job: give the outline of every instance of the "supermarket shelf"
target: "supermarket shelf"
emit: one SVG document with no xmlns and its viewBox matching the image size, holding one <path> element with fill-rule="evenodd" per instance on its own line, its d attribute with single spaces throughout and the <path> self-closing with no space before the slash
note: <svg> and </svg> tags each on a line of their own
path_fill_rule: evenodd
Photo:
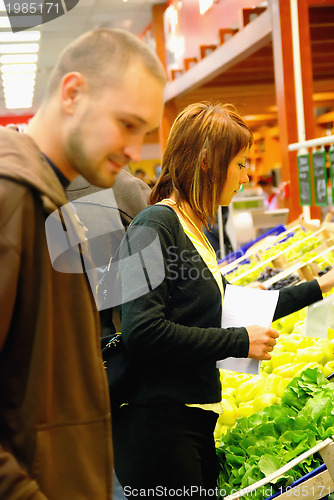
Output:
<svg viewBox="0 0 334 500">
<path fill-rule="evenodd" d="M 232 260 L 228 259 L 227 263 L 223 261 L 219 263 L 222 274 L 226 274 L 234 270 L 240 264 L 244 261 L 253 259 L 258 260 L 257 255 L 259 251 L 268 248 L 285 239 L 294 233 L 300 230 L 303 230 L 299 222 L 300 221 L 295 221 L 286 226 L 286 230 L 282 232 L 283 225 L 281 225 L 271 229 L 252 242 L 246 247 L 245 245 L 233 253 L 236 255 L 241 254 L 239 257 Z"/>
<path fill-rule="evenodd" d="M 323 441 L 286 464 L 273 473 L 248 487 L 241 490 L 231 495 L 225 497 L 225 500 L 234 500 L 250 494 L 256 490 L 264 487 L 270 482 L 276 479 L 307 458 L 319 451 L 327 467 L 326 471 L 316 475 L 301 484 L 304 485 L 302 498 L 307 499 L 319 499 L 325 496 L 323 492 L 334 491 L 334 441 L 330 437 Z M 301 488 L 298 484 L 295 488 L 292 484 L 288 491 L 275 497 L 280 500 L 284 498 L 301 497 Z M 323 484 L 324 488 L 318 486 Z"/>
<path fill-rule="evenodd" d="M 297 242 L 274 255 L 264 260 L 261 260 L 261 251 L 257 257 L 258 263 L 251 269 L 251 273 L 260 270 L 264 266 L 272 264 L 274 268 L 284 268 L 283 272 L 287 272 L 286 276 L 300 269 L 306 272 L 300 276 L 308 280 L 315 278 L 314 277 L 314 272 L 311 276 L 307 269 L 308 263 L 319 258 L 320 254 L 306 263 L 302 263 L 298 261 L 291 265 L 285 257 L 285 254 L 300 245 L 300 241 Z M 326 228 L 320 228 L 304 239 L 302 243 L 306 244 L 308 240 L 314 237 L 319 236 L 323 238 L 323 244 L 327 248 L 333 249 L 334 241 Z M 231 284 L 245 277 L 249 274 L 249 270 L 240 274 L 235 278 L 230 280 Z M 221 267 L 221 272 L 224 276 L 229 272 L 225 267 Z M 273 279 L 279 276 L 281 276 L 274 281 L 276 281 L 284 276 L 276 275 Z M 317 247 L 313 250 L 317 251 Z M 245 260 L 246 256 L 242 258 Z"/>
<path fill-rule="evenodd" d="M 316 247 L 317 253 L 320 249 L 320 251 L 317 255 L 311 258 L 306 262 L 299 261 L 295 261 L 293 265 L 287 268 L 280 273 L 262 283 L 267 289 L 273 284 L 279 280 L 285 278 L 294 272 L 298 272 L 299 276 L 303 279 L 309 281 L 315 278 L 318 274 L 316 269 L 314 265 L 313 265 L 316 260 L 324 256 L 330 252 L 334 252 L 334 244 L 328 247 L 324 244 L 317 248 Z"/>
</svg>

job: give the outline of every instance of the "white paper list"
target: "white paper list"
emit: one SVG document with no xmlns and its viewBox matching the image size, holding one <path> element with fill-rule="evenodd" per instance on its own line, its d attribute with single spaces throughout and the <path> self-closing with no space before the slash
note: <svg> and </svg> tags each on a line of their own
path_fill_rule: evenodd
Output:
<svg viewBox="0 0 334 500">
<path fill-rule="evenodd" d="M 279 291 L 271 291 L 251 288 L 233 285 L 227 285 L 224 294 L 222 314 L 222 328 L 235 327 L 246 327 L 252 325 L 257 325 L 266 327 L 270 327 L 273 319 L 279 295 Z M 238 372 L 255 374 L 259 373 L 260 361 L 249 358 L 238 358 L 231 357 L 217 361 L 217 368 L 230 370 Z"/>
</svg>

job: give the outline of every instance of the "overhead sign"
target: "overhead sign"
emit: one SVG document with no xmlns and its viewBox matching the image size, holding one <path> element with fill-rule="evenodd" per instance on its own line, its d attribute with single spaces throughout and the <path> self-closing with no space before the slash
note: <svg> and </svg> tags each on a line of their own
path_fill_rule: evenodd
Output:
<svg viewBox="0 0 334 500">
<path fill-rule="evenodd" d="M 317 151 L 312 154 L 313 162 L 313 178 L 314 182 L 315 202 L 317 206 L 328 206 L 327 183 L 326 156 L 325 150 L 322 151 Z"/>
<path fill-rule="evenodd" d="M 311 181 L 310 171 L 310 167 L 309 154 L 297 155 L 298 168 L 299 188 L 300 204 L 303 206 L 312 204 Z"/>
<path fill-rule="evenodd" d="M 330 166 L 330 173 L 332 188 L 332 200 L 334 200 L 334 180 L 333 182 L 334 176 L 334 149 L 333 144 L 332 146 L 328 152 L 329 156 Z"/>
</svg>

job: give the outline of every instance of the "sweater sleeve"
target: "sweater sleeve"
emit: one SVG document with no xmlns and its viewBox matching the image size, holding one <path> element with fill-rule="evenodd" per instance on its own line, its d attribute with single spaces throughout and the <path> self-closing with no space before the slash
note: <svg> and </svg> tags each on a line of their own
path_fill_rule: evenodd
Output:
<svg viewBox="0 0 334 500">
<path fill-rule="evenodd" d="M 322 293 L 317 280 L 312 280 L 312 281 L 293 286 L 280 289 L 278 301 L 274 315 L 273 321 L 297 311 L 318 301 L 323 299 Z M 230 283 L 223 277 L 224 288 Z"/>
<path fill-rule="evenodd" d="M 236 357 L 244 357 L 248 356 L 249 342 L 246 328 L 230 328 L 226 329 L 211 327 L 188 326 L 170 321 L 168 314 L 168 305 L 176 282 L 172 272 L 167 264 L 170 258 L 169 249 L 178 247 L 178 239 L 177 230 L 154 220 L 150 220 L 142 214 L 129 229 L 122 244 L 120 274 L 122 287 L 123 303 L 121 307 L 122 321 L 122 332 L 125 344 L 130 351 L 144 358 L 153 356 L 157 359 L 165 359 L 172 358 L 174 362 L 186 359 L 190 361 L 213 361 L 231 356 Z M 196 280 L 192 285 L 196 287 Z"/>
<path fill-rule="evenodd" d="M 323 297 L 317 280 L 312 280 L 312 281 L 299 284 L 299 285 L 288 287 L 280 289 L 279 298 L 273 320 L 276 320 L 284 316 L 286 316 L 307 306 L 322 299 Z"/>
</svg>

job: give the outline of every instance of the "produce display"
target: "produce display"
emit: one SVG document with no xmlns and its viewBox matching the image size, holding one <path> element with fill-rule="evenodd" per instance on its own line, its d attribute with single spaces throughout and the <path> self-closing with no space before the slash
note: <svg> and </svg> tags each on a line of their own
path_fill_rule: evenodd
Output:
<svg viewBox="0 0 334 500">
<path fill-rule="evenodd" d="M 283 270 L 279 268 L 275 268 L 267 266 L 264 270 L 264 271 L 260 273 L 259 278 L 258 276 L 257 281 L 262 282 L 264 282 L 280 273 Z"/>
<path fill-rule="evenodd" d="M 319 271 L 318 275 L 321 276 L 325 274 L 331 270 L 332 268 L 331 266 L 326 263 L 323 268 Z"/>
<path fill-rule="evenodd" d="M 278 280 L 267 288 L 269 290 L 278 290 L 285 287 L 293 285 L 298 283 L 302 279 L 297 275 L 293 274 L 289 274 L 291 275 L 285 277 Z"/>
<path fill-rule="evenodd" d="M 270 264 L 265 264 L 260 267 L 258 262 L 250 262 L 246 260 L 245 262 L 241 264 L 234 270 L 226 275 L 226 278 L 231 284 L 243 286 L 258 280 L 261 274 L 268 268 L 275 268 Z"/>
<path fill-rule="evenodd" d="M 330 382 L 325 378 L 334 373 L 334 331 L 329 327 L 327 339 L 305 336 L 305 327 L 307 308 L 280 319 L 271 325 L 281 334 L 268 362 L 263 360 L 258 376 L 224 370 L 220 370 L 222 389 L 223 414 L 219 416 L 214 434 L 220 467 L 219 487 L 225 496 L 248 486 L 267 476 L 319 442 L 334 435 L 334 382 Z M 229 282 L 238 285 L 246 285 L 255 281 L 264 283 L 269 280 L 267 289 L 278 289 L 284 286 L 290 286 L 304 279 L 313 279 L 313 275 L 321 275 L 329 271 L 334 265 L 333 241 L 320 229 L 314 232 L 298 231 L 257 255 L 251 255 L 230 272 L 225 274 Z M 262 490 L 251 494 L 251 498 L 265 498 L 318 467 L 322 462 L 320 454 L 315 454 L 269 485 L 270 492 Z M 308 276 L 300 272 L 304 267 L 304 263 L 309 267 Z"/>
<path fill-rule="evenodd" d="M 290 237 L 284 241 L 280 242 L 268 249 L 261 253 L 261 260 L 265 260 L 279 254 L 283 251 L 285 257 L 288 262 L 300 258 L 304 254 L 316 248 L 322 244 L 321 238 L 317 236 L 313 236 L 313 233 L 310 231 L 298 231 Z"/>
<path fill-rule="evenodd" d="M 255 254 L 250 254 L 249 257 L 237 263 L 237 267 L 232 270 L 230 265 L 224 273 L 224 267 L 221 268 L 222 272 L 230 283 L 243 286 L 256 281 L 262 282 L 272 277 L 282 271 L 279 266 L 284 265 L 286 268 L 297 262 L 304 263 L 311 261 L 316 265 L 318 271 L 322 271 L 326 267 L 334 265 L 334 251 L 327 251 L 329 247 L 333 243 L 332 239 L 326 240 L 326 234 L 320 229 L 314 233 L 310 231 L 300 230 L 294 233 L 289 234 L 285 238 L 268 248 L 260 250 Z M 300 279 L 297 275 L 292 273 L 291 276 L 285 277 L 278 283 L 268 289 L 277 289 L 297 283 Z M 321 256 L 318 257 L 319 248 Z"/>
<path fill-rule="evenodd" d="M 327 338 L 305 337 L 304 332 L 307 307 L 272 323 L 272 325 L 280 334 L 276 345 L 271 355 L 271 360 L 262 361 L 259 375 L 239 373 L 221 369 L 220 374 L 222 389 L 222 398 L 224 413 L 219 416 L 215 430 L 215 440 L 219 441 L 223 433 L 235 425 L 237 418 L 250 415 L 270 405 L 280 402 L 286 387 L 293 378 L 309 367 L 318 368 L 326 377 L 334 372 L 334 330 L 329 329 Z"/>
<path fill-rule="evenodd" d="M 218 490 L 222 491 L 224 496 L 249 486 L 275 471 L 291 460 L 323 440 L 334 435 L 334 401 L 333 397 L 334 383 L 327 380 L 318 368 L 308 368 L 288 383 L 282 395 L 281 403 L 269 406 L 249 416 L 239 418 L 234 428 L 227 431 L 221 438 L 216 449 L 220 467 Z M 263 499 L 276 492 L 282 492 L 283 488 L 321 465 L 322 461 L 320 454 L 315 454 L 297 465 L 275 481 L 267 484 L 265 489 L 260 489 L 250 495 L 252 499 Z"/>
<path fill-rule="evenodd" d="M 298 283 L 302 279 L 297 275 L 292 273 L 288 276 L 280 279 L 267 288 L 269 290 L 275 290 Z M 275 276 L 284 270 L 280 268 L 273 268 L 268 266 L 264 270 L 259 276 L 256 281 L 263 283 L 268 280 Z"/>
</svg>

